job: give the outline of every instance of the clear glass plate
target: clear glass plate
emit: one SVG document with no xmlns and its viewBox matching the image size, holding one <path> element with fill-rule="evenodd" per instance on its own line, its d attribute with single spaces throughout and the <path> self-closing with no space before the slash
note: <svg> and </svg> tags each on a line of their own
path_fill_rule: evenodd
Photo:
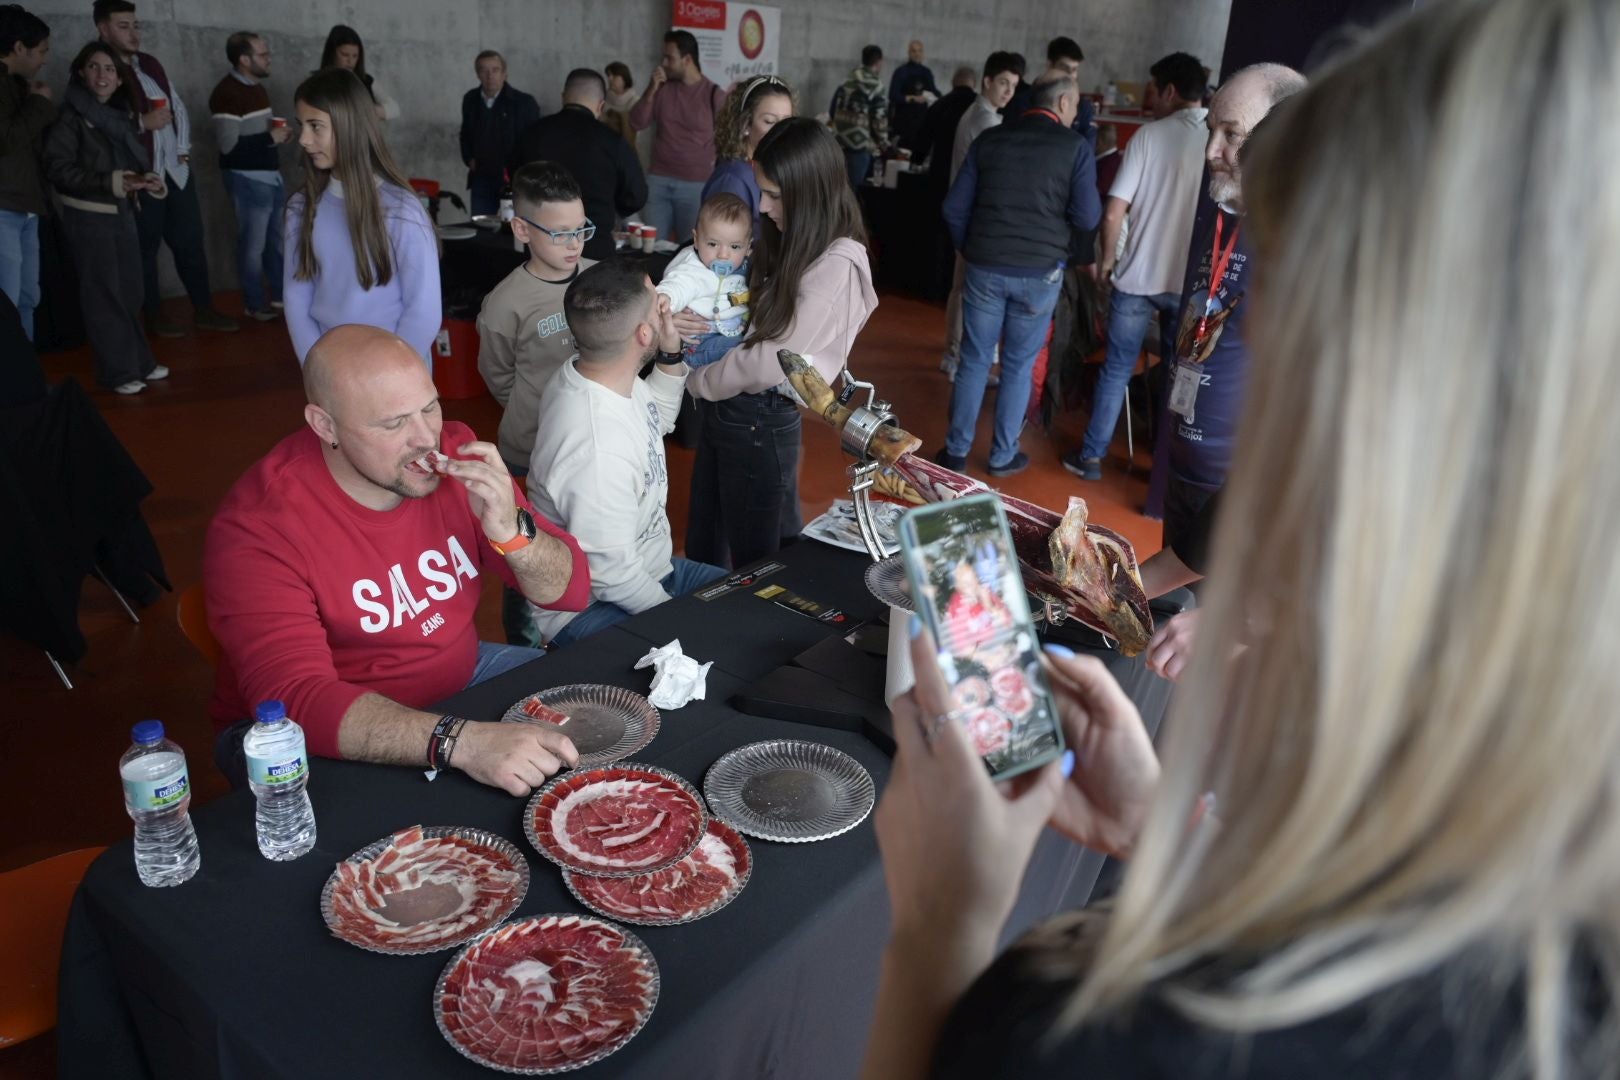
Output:
<svg viewBox="0 0 1620 1080">
<path fill-rule="evenodd" d="M 784 842 L 808 842 L 831 838 L 851 830 L 869 814 L 875 802 L 875 785 L 869 773 L 851 756 L 824 744 L 795 740 L 771 740 L 746 745 L 724 755 L 710 767 L 704 781 L 704 793 L 713 814 L 750 836 Z"/>
<path fill-rule="evenodd" d="M 505 920 L 517 909 L 526 894 L 530 878 L 529 865 L 516 845 L 493 833 L 472 827 L 430 826 L 422 829 L 425 839 L 454 837 L 468 841 L 486 850 L 491 860 L 519 874 L 519 881 L 488 914 L 462 932 L 440 941 L 419 944 L 391 942 L 385 937 L 363 938 L 352 933 L 341 920 L 334 904 L 335 894 L 344 885 L 336 868 L 324 884 L 320 899 L 321 916 L 334 936 L 365 950 L 390 955 L 417 955 L 440 951 L 461 945 Z M 369 844 L 347 858 L 345 863 L 360 863 L 378 859 L 395 843 L 392 835 Z M 431 926 L 435 919 L 416 924 Z"/>
<path fill-rule="evenodd" d="M 584 770 L 565 771 L 534 792 L 525 810 L 524 827 L 527 838 L 537 851 L 563 869 L 606 877 L 622 878 L 654 873 L 673 865 L 688 855 L 701 841 L 709 818 L 702 798 L 689 782 L 668 770 L 635 762 L 620 762 Z M 671 815 L 662 828 L 689 831 L 689 841 L 685 839 L 671 857 L 652 865 L 616 869 L 604 863 L 587 862 L 565 850 L 551 830 L 551 813 L 563 798 L 575 791 L 614 781 L 637 778 L 656 780 L 684 799 L 690 811 L 683 815 Z M 543 813 L 546 819 L 543 823 L 538 819 Z"/>
<path fill-rule="evenodd" d="M 602 684 L 571 684 L 543 690 L 519 700 L 505 711 L 502 720 L 550 726 L 569 736 L 580 756 L 575 769 L 589 768 L 624 759 L 646 747 L 658 733 L 661 721 L 659 711 L 642 695 L 621 687 Z M 522 710 L 531 701 L 565 713 L 570 717 L 568 723 L 558 726 L 533 718 Z"/>
<path fill-rule="evenodd" d="M 470 943 L 449 962 L 435 985 L 433 996 L 434 1017 L 439 1029 L 451 1046 L 464 1056 L 483 1066 L 512 1074 L 532 1076 L 558 1074 L 593 1064 L 607 1057 L 625 1045 L 644 1027 L 658 1000 L 661 981 L 656 961 L 647 946 L 631 932 L 591 917 L 555 914 L 535 916 L 492 929 Z M 621 948 L 633 952 L 641 973 L 647 977 L 649 984 L 638 1007 L 635 1022 L 617 1033 L 584 1057 L 568 1058 L 559 1053 L 550 1058 L 536 1056 L 532 1065 L 519 1057 L 512 1062 L 498 1061 L 457 1039 L 445 1017 L 444 1001 L 448 984 L 462 966 L 479 960 L 499 941 L 512 934 L 536 933 L 536 945 L 543 945 L 549 935 L 572 932 L 575 926 L 596 929 L 622 937 Z M 550 928 L 543 926 L 548 920 L 554 921 Z"/>
<path fill-rule="evenodd" d="M 867 588 L 875 598 L 891 606 L 910 612 L 915 610 L 909 591 L 909 583 L 901 554 L 897 554 L 866 566 L 864 577 Z"/>
<path fill-rule="evenodd" d="M 737 867 L 736 876 L 726 890 L 711 903 L 682 914 L 664 917 L 626 912 L 615 907 L 606 893 L 619 886 L 637 887 L 646 879 L 667 879 L 695 857 L 696 851 L 677 864 L 662 871 L 630 878 L 606 878 L 563 870 L 563 876 L 566 887 L 582 905 L 602 916 L 623 923 L 648 926 L 673 926 L 693 922 L 718 912 L 738 896 L 751 877 L 752 859 L 746 840 L 728 824 L 712 817 L 708 820 L 707 833 L 719 839 L 730 848 Z M 667 892 L 667 880 L 649 882 L 653 887 L 642 896 L 651 899 Z"/>
</svg>

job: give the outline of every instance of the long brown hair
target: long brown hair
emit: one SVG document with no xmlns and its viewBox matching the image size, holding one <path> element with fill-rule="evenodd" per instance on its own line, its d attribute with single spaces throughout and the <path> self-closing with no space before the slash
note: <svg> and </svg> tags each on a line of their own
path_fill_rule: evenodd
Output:
<svg viewBox="0 0 1620 1080">
<path fill-rule="evenodd" d="M 866 246 L 867 238 L 858 203 L 849 184 L 844 157 L 833 135 L 820 123 L 812 118 L 794 117 L 778 122 L 756 148 L 754 161 L 780 189 L 785 231 L 763 214 L 760 219 L 759 251 L 751 269 L 752 325 L 748 345 L 783 337 L 794 320 L 800 283 L 806 270 L 837 240 L 846 237 Z"/>
<path fill-rule="evenodd" d="M 394 272 L 392 247 L 386 226 L 384 205 L 377 183 L 379 179 L 409 192 L 410 185 L 386 146 L 369 94 L 353 72 L 336 68 L 323 70 L 305 80 L 296 91 L 295 100 L 327 113 L 331 122 L 335 159 L 332 170 L 317 169 L 306 160 L 301 193 L 305 203 L 299 233 L 296 280 L 312 280 L 321 273 L 313 247 L 312 234 L 319 201 L 334 175 L 341 183 L 357 278 L 364 289 L 389 283 Z"/>
<path fill-rule="evenodd" d="M 337 24 L 332 27 L 323 47 L 320 69 L 338 67 L 336 57 L 337 49 L 348 44 L 358 49 L 358 60 L 353 72 L 360 80 L 375 100 L 372 77 L 366 70 L 365 47 L 361 38 L 355 30 L 345 24 Z"/>
</svg>

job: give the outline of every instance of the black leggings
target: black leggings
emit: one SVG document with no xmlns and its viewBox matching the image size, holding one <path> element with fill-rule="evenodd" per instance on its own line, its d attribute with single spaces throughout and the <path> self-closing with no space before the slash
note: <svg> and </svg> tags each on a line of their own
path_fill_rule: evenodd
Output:
<svg viewBox="0 0 1620 1080">
<path fill-rule="evenodd" d="M 723 567 L 741 567 L 777 552 L 786 540 L 798 536 L 802 529 L 797 478 L 801 440 L 801 419 L 798 407 L 786 397 L 769 391 L 756 394 L 743 394 L 719 402 L 697 401 L 701 427 L 692 481 L 685 549 L 686 558 Z"/>
</svg>

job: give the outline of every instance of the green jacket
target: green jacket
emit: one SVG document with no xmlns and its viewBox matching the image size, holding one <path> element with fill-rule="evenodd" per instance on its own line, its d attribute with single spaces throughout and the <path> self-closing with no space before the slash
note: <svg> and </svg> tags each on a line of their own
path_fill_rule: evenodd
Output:
<svg viewBox="0 0 1620 1080">
<path fill-rule="evenodd" d="M 0 209 L 44 215 L 47 210 L 46 194 L 41 172 L 40 155 L 41 134 L 57 117 L 57 107 L 51 100 L 30 93 L 27 83 L 19 77 L 11 76 L 0 66 Z"/>
<path fill-rule="evenodd" d="M 847 150 L 881 152 L 889 143 L 887 92 L 878 73 L 864 67 L 856 67 L 834 96 L 831 110 L 834 132 L 840 144 Z"/>
</svg>

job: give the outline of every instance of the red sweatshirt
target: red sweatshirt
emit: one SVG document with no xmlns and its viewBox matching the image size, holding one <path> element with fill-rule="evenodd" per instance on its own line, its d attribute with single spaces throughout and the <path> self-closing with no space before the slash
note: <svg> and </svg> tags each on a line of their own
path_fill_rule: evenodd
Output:
<svg viewBox="0 0 1620 1080">
<path fill-rule="evenodd" d="M 202 566 L 210 624 L 222 651 L 210 713 L 217 730 L 250 716 L 256 703 L 279 698 L 304 729 L 311 753 L 338 758 L 338 731 L 342 717 L 358 696 L 373 691 L 412 708 L 423 708 L 465 688 L 475 668 L 479 641 L 475 621 L 483 572 L 493 572 L 509 585 L 518 585 L 504 558 L 488 544 L 462 484 L 446 477 L 433 494 L 382 512 L 366 509 L 342 491 L 326 466 L 315 434 L 306 427 L 282 441 L 232 487 L 209 527 Z M 567 543 L 573 555 L 572 575 L 565 594 L 547 608 L 582 611 L 591 600 L 588 562 L 571 535 L 536 515 L 537 527 Z M 476 437 L 463 423 L 443 423 L 440 448 L 447 454 Z M 513 484 L 518 503 L 533 511 L 519 484 Z"/>
</svg>

